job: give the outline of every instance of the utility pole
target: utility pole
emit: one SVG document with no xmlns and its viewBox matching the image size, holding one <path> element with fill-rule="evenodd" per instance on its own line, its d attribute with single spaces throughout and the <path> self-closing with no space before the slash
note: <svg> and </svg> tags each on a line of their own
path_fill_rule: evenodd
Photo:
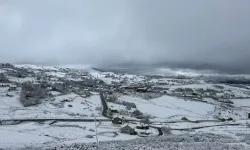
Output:
<svg viewBox="0 0 250 150">
<path fill-rule="evenodd" d="M 95 119 L 95 129 L 96 137 L 97 149 L 99 149 L 99 145 L 98 136 L 97 128 L 96 119 L 96 115 L 94 115 Z"/>
</svg>

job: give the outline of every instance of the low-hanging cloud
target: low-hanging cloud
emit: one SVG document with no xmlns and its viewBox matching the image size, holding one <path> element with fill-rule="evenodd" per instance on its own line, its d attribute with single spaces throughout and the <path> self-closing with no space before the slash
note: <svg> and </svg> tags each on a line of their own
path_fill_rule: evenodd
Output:
<svg viewBox="0 0 250 150">
<path fill-rule="evenodd" d="M 41 1 L 27 0 L 20 1 L 14 0 L 0 0 L 0 60 L 3 62 L 22 63 L 59 64 L 83 64 L 100 65 L 125 64 L 138 64 L 153 65 L 168 64 L 180 66 L 197 68 L 211 66 L 217 69 L 235 70 L 236 72 L 240 72 L 250 70 L 249 64 L 250 60 L 250 0 L 244 0 L 239 1 L 231 0 L 191 0 L 187 1 L 171 0 L 159 0 L 155 1 L 149 0 L 107 0 L 103 1 L 99 0 L 39 0 Z"/>
</svg>

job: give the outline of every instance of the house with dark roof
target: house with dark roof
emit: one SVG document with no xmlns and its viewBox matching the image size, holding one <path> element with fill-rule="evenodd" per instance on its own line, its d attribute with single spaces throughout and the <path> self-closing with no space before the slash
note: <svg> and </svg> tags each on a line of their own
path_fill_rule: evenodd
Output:
<svg viewBox="0 0 250 150">
<path fill-rule="evenodd" d="M 123 125 L 120 130 L 122 134 L 123 133 L 124 133 L 132 135 L 137 135 L 137 132 L 135 130 L 130 124 L 127 123 Z"/>
<path fill-rule="evenodd" d="M 112 123 L 115 124 L 122 124 L 123 122 L 123 117 L 117 116 L 116 116 L 112 118 Z"/>
</svg>

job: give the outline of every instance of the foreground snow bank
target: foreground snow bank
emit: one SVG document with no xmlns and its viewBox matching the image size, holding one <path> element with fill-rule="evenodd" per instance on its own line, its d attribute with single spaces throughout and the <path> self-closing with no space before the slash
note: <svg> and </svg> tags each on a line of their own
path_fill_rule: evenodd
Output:
<svg viewBox="0 0 250 150">
<path fill-rule="evenodd" d="M 246 150 L 250 147 L 244 143 L 243 144 L 231 137 L 226 136 L 222 135 L 210 134 L 197 134 L 189 135 L 180 135 L 176 136 L 176 135 L 157 137 L 139 138 L 135 140 L 123 141 L 116 141 L 100 142 L 98 150 L 132 150 L 136 149 L 141 150 L 167 150 L 165 149 L 172 150 L 206 150 L 210 149 L 231 150 Z M 41 147 L 40 149 L 60 149 L 64 150 L 68 149 L 75 150 L 81 149 L 82 150 L 97 150 L 96 143 L 84 144 L 86 143 L 74 143 L 76 144 L 66 145 L 65 144 L 59 145 L 51 145 L 48 147 Z M 39 148 L 33 148 L 29 147 L 29 149 L 37 149 Z"/>
<path fill-rule="evenodd" d="M 0 142 L 1 140 L 0 146 L 0 150 L 1 148 L 6 149 L 16 149 L 20 148 L 19 146 L 23 147 L 25 146 L 29 146 L 31 147 L 36 145 L 39 144 L 51 141 L 53 140 L 52 138 L 43 136 L 36 135 L 34 134 L 24 133 L 13 131 L 1 130 L 0 137 Z M 20 138 L 21 137 L 23 138 Z"/>
</svg>

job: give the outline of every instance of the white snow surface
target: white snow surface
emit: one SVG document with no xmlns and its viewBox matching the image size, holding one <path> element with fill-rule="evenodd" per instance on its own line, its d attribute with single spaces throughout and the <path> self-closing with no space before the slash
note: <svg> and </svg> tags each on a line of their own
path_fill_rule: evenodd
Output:
<svg viewBox="0 0 250 150">
<path fill-rule="evenodd" d="M 223 96 L 223 92 L 228 94 L 233 94 L 238 98 L 230 99 L 233 103 L 231 107 L 226 107 L 227 105 L 210 98 L 203 98 L 203 100 L 186 100 L 172 96 L 162 96 L 158 98 L 147 100 L 135 96 L 122 96 L 118 99 L 136 104 L 138 110 L 153 117 L 149 120 L 155 122 L 151 125 L 159 127 L 169 127 L 173 129 L 171 134 L 186 135 L 184 134 L 214 133 L 224 135 L 228 135 L 237 139 L 240 141 L 243 138 L 238 134 L 242 134 L 250 135 L 249 126 L 250 122 L 247 118 L 250 111 L 250 95 L 248 89 L 222 84 L 218 84 L 224 87 L 223 91 L 216 96 Z M 35 106 L 23 107 L 19 101 L 20 87 L 15 91 L 8 91 L 8 87 L 3 87 L 9 84 L 0 84 L 4 86 L 0 88 L 0 119 L 26 119 L 45 118 L 54 119 L 58 118 L 63 119 L 94 119 L 96 115 L 97 119 L 106 119 L 102 115 L 101 108 L 102 104 L 98 93 L 91 92 L 95 95 L 88 98 L 83 98 L 74 93 L 63 95 L 55 91 L 50 91 L 55 97 L 55 101 L 45 101 L 41 104 Z M 0 127 L 0 149 L 17 149 L 18 147 L 40 145 L 51 143 L 57 144 L 61 143 L 69 145 L 73 143 L 87 143 L 96 141 L 95 134 L 95 122 L 59 122 L 48 121 L 44 122 L 26 122 L 14 125 L 6 125 L 2 124 Z M 32 70 L 36 73 L 40 70 L 46 69 L 45 74 L 54 76 L 53 81 L 57 81 L 58 78 L 66 78 L 69 80 L 80 81 L 80 78 L 74 78 L 62 70 L 66 69 L 68 71 L 87 71 L 92 77 L 100 79 L 108 84 L 112 84 L 112 81 L 119 82 L 126 79 L 127 85 L 134 83 L 141 83 L 145 82 L 144 76 L 125 74 L 118 74 L 110 72 L 101 72 L 93 70 L 88 66 L 76 65 L 51 67 L 53 66 L 43 66 L 24 64 L 26 65 L 15 65 L 15 67 L 25 68 Z M 120 133 L 120 125 L 115 125 L 108 121 L 97 122 L 97 132 L 99 141 L 104 141 L 129 140 L 139 138 L 137 136 Z M 160 79 L 151 79 L 147 82 L 165 84 L 158 86 L 169 88 L 168 93 L 171 93 L 175 88 L 209 89 L 215 89 L 213 84 L 209 84 L 204 81 L 198 81 L 194 83 L 188 83 L 190 79 L 178 79 L 166 78 Z M 184 75 L 190 77 L 195 77 L 201 75 L 211 75 L 211 71 L 201 72 L 193 72 L 189 70 L 176 70 L 164 69 L 159 70 L 161 74 L 170 75 Z M 20 83 L 27 81 L 37 82 L 35 77 L 18 78 L 7 76 L 10 81 Z M 125 106 L 108 102 L 108 106 L 118 110 L 126 110 Z M 217 118 L 233 118 L 234 121 L 219 122 Z M 146 132 L 152 132 L 156 135 L 157 129 L 151 129 Z M 125 116 L 125 118 L 137 120 L 132 116 Z M 182 121 L 183 116 L 187 118 L 191 121 Z M 0 73 L 6 73 L 7 70 L 0 69 Z M 135 128 L 138 122 L 132 122 Z M 12 97 L 6 96 L 7 93 L 14 96 Z M 192 121 L 203 120 L 198 123 Z M 193 128 L 201 128 L 197 129 L 190 130 Z M 134 108 L 128 112 L 134 111 Z M 138 128 L 136 131 L 140 131 Z"/>
<path fill-rule="evenodd" d="M 249 107 L 250 109 L 250 99 L 234 99 L 232 100 L 236 106 L 241 107 Z"/>
<path fill-rule="evenodd" d="M 189 101 L 185 101 L 185 100 L 170 96 L 163 96 L 159 98 L 148 100 L 146 100 L 129 96 L 123 96 L 119 99 L 130 102 L 134 102 L 137 106 L 137 107 L 141 112 L 149 114 L 156 117 L 155 121 L 156 120 L 160 120 L 162 121 L 174 119 L 181 119 L 182 117 L 186 117 L 190 119 L 190 120 L 213 119 L 209 115 L 210 112 L 214 111 L 214 106 L 210 104 L 199 102 Z"/>
<path fill-rule="evenodd" d="M 26 133 L 16 131 L 2 130 L 1 128 L 0 145 L 0 150 L 1 148 L 6 149 L 17 149 L 18 147 L 31 146 L 38 146 L 35 144 L 41 144 L 47 142 L 52 142 L 53 140 L 54 139 L 49 137 L 43 136 L 41 136 L 36 134 L 32 134 L 25 132 Z"/>
</svg>

